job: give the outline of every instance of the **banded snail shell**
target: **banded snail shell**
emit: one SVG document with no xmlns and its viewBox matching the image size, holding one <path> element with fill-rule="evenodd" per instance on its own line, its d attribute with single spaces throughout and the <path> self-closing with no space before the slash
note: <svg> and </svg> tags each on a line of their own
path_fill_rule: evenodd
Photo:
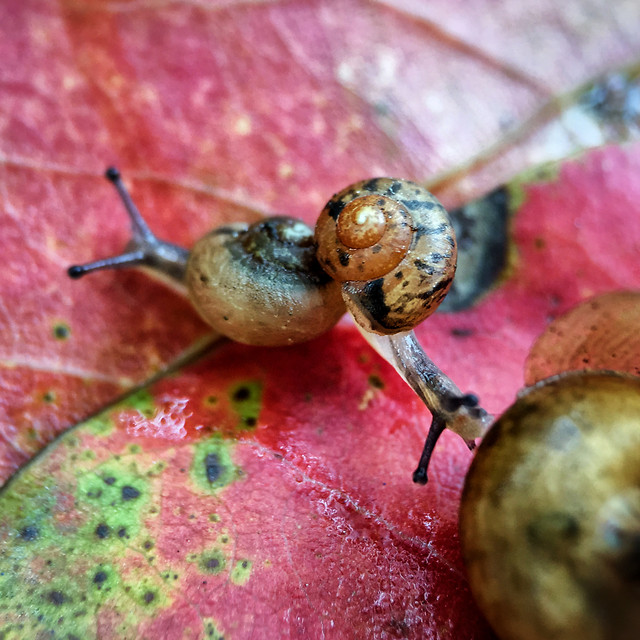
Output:
<svg viewBox="0 0 640 640">
<path fill-rule="evenodd" d="M 356 183 L 333 196 L 320 215 L 315 230 L 318 261 L 331 276 L 342 283 L 342 294 L 348 309 L 365 330 L 381 334 L 394 334 L 412 329 L 434 312 L 450 288 L 455 273 L 457 253 L 455 234 L 446 210 L 430 192 L 414 182 L 387 178 L 377 178 Z"/>
</svg>

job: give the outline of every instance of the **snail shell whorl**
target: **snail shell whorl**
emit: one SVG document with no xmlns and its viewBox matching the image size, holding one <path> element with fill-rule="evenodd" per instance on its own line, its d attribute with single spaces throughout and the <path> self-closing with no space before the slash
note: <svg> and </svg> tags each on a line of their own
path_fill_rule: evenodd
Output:
<svg viewBox="0 0 640 640">
<path fill-rule="evenodd" d="M 311 339 L 329 330 L 345 311 L 339 284 L 328 275 L 317 262 L 312 230 L 301 221 L 285 217 L 272 217 L 251 225 L 236 224 L 218 228 L 199 240 L 191 251 L 186 272 L 186 283 L 192 302 L 204 320 L 219 332 L 236 341 L 254 345 L 271 346 L 293 344 Z"/>
<path fill-rule="evenodd" d="M 448 292 L 454 276 L 457 256 L 455 235 L 446 210 L 432 194 L 416 183 L 388 178 L 379 178 L 353 184 L 337 194 L 329 201 L 320 215 L 315 231 L 318 261 L 331 276 L 342 283 L 343 296 L 349 311 L 364 329 L 382 334 L 392 334 L 413 329 L 434 311 Z"/>
</svg>

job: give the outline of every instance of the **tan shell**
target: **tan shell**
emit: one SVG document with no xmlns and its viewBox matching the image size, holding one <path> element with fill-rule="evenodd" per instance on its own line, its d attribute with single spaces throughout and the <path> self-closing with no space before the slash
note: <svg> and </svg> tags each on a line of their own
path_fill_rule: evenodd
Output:
<svg viewBox="0 0 640 640">
<path fill-rule="evenodd" d="M 190 253 L 185 279 L 190 298 L 203 319 L 220 333 L 236 341 L 248 344 L 267 346 L 287 345 L 309 340 L 329 330 L 345 311 L 339 284 L 324 272 L 316 260 L 312 230 L 302 222 L 291 218 L 273 217 L 250 226 L 244 224 L 232 225 L 215 230 L 198 241 Z"/>
<path fill-rule="evenodd" d="M 535 640 L 556 638 L 566 640 L 631 640 L 637 638 L 640 625 L 640 379 L 608 373 L 580 372 L 557 377 L 530 389 L 495 423 L 481 443 L 466 480 L 460 511 L 461 542 L 472 591 L 482 610 L 501 640 Z"/>
<path fill-rule="evenodd" d="M 342 283 L 343 296 L 348 309 L 364 329 L 381 334 L 394 334 L 414 328 L 434 311 L 448 292 L 454 276 L 457 255 L 455 235 L 446 211 L 433 195 L 416 183 L 388 178 L 378 178 L 353 184 L 337 194 L 327 203 L 316 225 L 315 237 L 318 248 L 318 260 L 327 273 Z"/>
<path fill-rule="evenodd" d="M 552 322 L 534 344 L 525 363 L 525 383 L 530 385 L 552 375 L 571 370 L 602 369 L 621 371 L 640 376 L 640 291 L 616 291 L 602 294 L 583 302 Z"/>
</svg>

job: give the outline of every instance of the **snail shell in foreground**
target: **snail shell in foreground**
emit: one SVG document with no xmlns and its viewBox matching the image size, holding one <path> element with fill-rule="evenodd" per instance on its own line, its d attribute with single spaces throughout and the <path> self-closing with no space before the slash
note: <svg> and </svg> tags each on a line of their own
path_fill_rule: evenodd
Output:
<svg viewBox="0 0 640 640">
<path fill-rule="evenodd" d="M 416 183 L 388 178 L 379 178 L 355 183 L 333 196 L 321 213 L 316 226 L 317 253 L 319 262 L 331 276 L 342 283 L 343 295 L 349 311 L 365 330 L 383 334 L 393 334 L 413 329 L 436 309 L 450 288 L 455 272 L 457 255 L 455 235 L 447 213 L 435 197 Z"/>
<path fill-rule="evenodd" d="M 496 422 L 481 443 L 466 480 L 460 515 L 461 540 L 473 595 L 498 635 L 505 640 L 577 639 L 582 640 L 635 640 L 640 634 L 640 379 L 612 374 L 583 372 L 560 376 L 531 388 Z"/>
</svg>

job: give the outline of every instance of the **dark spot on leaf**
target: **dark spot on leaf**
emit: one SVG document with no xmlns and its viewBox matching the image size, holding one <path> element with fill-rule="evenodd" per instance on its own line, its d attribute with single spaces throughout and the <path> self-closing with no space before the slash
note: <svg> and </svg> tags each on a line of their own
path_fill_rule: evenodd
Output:
<svg viewBox="0 0 640 640">
<path fill-rule="evenodd" d="M 237 402 L 241 402 L 249 399 L 250 395 L 250 389 L 245 386 L 239 386 L 233 394 L 233 400 Z"/>
<path fill-rule="evenodd" d="M 155 598 L 155 594 L 151 591 L 148 591 L 144 594 L 143 599 L 146 604 L 150 604 Z"/>
<path fill-rule="evenodd" d="M 451 335 L 455 337 L 469 337 L 475 334 L 475 329 L 468 327 L 461 327 L 459 328 L 455 327 L 451 329 Z"/>
<path fill-rule="evenodd" d="M 126 536 L 127 534 L 126 528 L 122 527 L 118 529 L 117 534 L 120 538 L 122 538 Z"/>
<path fill-rule="evenodd" d="M 67 599 L 61 591 L 55 590 L 47 593 L 47 600 L 53 604 L 59 606 L 63 604 Z"/>
<path fill-rule="evenodd" d="M 106 572 L 102 571 L 98 571 L 94 576 L 93 581 L 96 584 L 100 586 L 107 580 L 108 576 Z"/>
<path fill-rule="evenodd" d="M 214 483 L 220 476 L 222 472 L 223 468 L 220 462 L 218 454 L 214 453 L 209 453 L 205 458 L 204 462 L 205 466 L 205 471 L 207 479 L 210 483 Z"/>
<path fill-rule="evenodd" d="M 101 523 L 95 528 L 95 533 L 99 538 L 103 539 L 107 538 L 110 534 L 110 527 L 105 523 Z"/>
<path fill-rule="evenodd" d="M 249 427 L 253 427 L 256 425 L 257 421 L 258 420 L 254 417 L 247 417 L 243 419 L 245 426 Z"/>
<path fill-rule="evenodd" d="M 55 401 L 56 397 L 55 393 L 51 391 L 48 391 L 44 393 L 43 398 L 44 402 L 49 403 L 51 403 Z"/>
<path fill-rule="evenodd" d="M 26 541 L 30 541 L 35 540 L 38 536 L 38 531 L 37 527 L 32 525 L 28 525 L 23 528 L 20 534 L 21 538 Z"/>
<path fill-rule="evenodd" d="M 145 550 L 149 550 L 153 548 L 153 542 L 149 540 L 146 540 L 143 545 L 143 547 Z"/>
<path fill-rule="evenodd" d="M 68 325 L 61 323 L 54 326 L 53 330 L 53 334 L 56 339 L 60 340 L 64 340 L 68 338 L 70 334 L 70 329 Z"/>
<path fill-rule="evenodd" d="M 103 478 L 103 480 L 107 485 L 112 485 L 116 482 L 116 478 L 112 476 L 110 476 Z"/>
<path fill-rule="evenodd" d="M 368 377 L 368 382 L 370 386 L 376 389 L 383 389 L 385 386 L 384 381 L 378 376 L 374 374 L 373 374 Z"/>
<path fill-rule="evenodd" d="M 225 566 L 225 556 L 220 550 L 214 550 L 204 554 L 200 559 L 199 563 L 202 570 L 208 573 L 217 574 L 221 572 Z"/>
<path fill-rule="evenodd" d="M 134 487 L 128 485 L 122 486 L 122 500 L 127 501 L 132 500 L 138 498 L 140 495 L 140 491 Z"/>
</svg>

